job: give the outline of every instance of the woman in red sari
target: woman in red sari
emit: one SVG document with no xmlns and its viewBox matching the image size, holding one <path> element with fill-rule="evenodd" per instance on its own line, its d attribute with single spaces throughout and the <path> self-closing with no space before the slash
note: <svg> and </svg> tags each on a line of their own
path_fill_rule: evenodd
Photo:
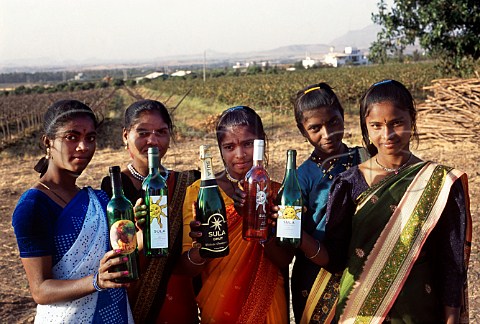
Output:
<svg viewBox="0 0 480 324">
<path fill-rule="evenodd" d="M 139 323 L 147 322 L 152 323 L 197 323 L 198 312 L 191 277 L 179 274 L 178 263 L 181 253 L 182 231 L 183 226 L 181 212 L 186 187 L 199 177 L 199 171 L 191 171 L 177 172 L 161 166 L 163 173 L 167 178 L 169 209 L 169 237 L 173 243 L 168 257 L 162 258 L 146 258 L 142 250 L 139 254 L 140 262 L 140 278 L 138 282 L 131 283 L 128 291 L 129 301 L 131 305 L 135 321 Z M 141 100 L 135 102 L 126 109 L 125 114 L 123 134 L 123 140 L 131 158 L 130 162 L 121 174 L 124 192 L 127 198 L 134 204 L 141 198 L 141 187 L 143 179 L 148 173 L 148 166 L 147 153 L 149 147 L 158 147 L 160 159 L 164 157 L 168 150 L 173 133 L 173 124 L 167 109 L 162 103 L 154 100 Z M 110 178 L 106 176 L 102 181 L 102 189 L 111 196 L 112 192 Z M 146 205 L 136 205 L 137 216 L 144 217 Z M 137 222 L 142 223 L 143 219 Z"/>
<path fill-rule="evenodd" d="M 198 230 L 199 222 L 194 221 L 192 205 L 196 200 L 200 185 L 199 180 L 188 188 L 183 208 L 184 225 L 183 246 L 183 256 L 184 266 L 192 275 L 201 274 L 202 280 L 202 287 L 197 297 L 202 323 L 288 323 L 288 302 L 285 284 L 286 279 L 282 272 L 293 258 L 293 251 L 285 251 L 278 247 L 271 241 L 263 245 L 255 241 L 245 241 L 242 237 L 242 217 L 235 211 L 233 198 L 237 195 L 236 191 L 238 183 L 253 165 L 253 139 L 265 139 L 265 134 L 260 117 L 250 107 L 238 106 L 224 111 L 217 124 L 216 133 L 219 147 L 225 166 L 225 170 L 216 174 L 216 179 L 226 206 L 230 252 L 228 256 L 214 259 L 204 259 L 200 256 L 198 247 L 192 247 L 193 239 L 202 234 Z"/>
</svg>

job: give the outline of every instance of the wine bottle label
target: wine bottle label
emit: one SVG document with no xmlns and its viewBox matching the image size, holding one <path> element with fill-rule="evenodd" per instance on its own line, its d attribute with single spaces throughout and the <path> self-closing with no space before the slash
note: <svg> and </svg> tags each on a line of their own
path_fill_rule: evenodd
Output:
<svg viewBox="0 0 480 324">
<path fill-rule="evenodd" d="M 298 206 L 280 205 L 279 207 L 277 223 L 277 231 L 276 236 L 286 238 L 301 238 L 301 222 L 302 206 Z"/>
<path fill-rule="evenodd" d="M 226 228 L 227 224 L 223 215 L 219 213 L 214 213 L 208 218 L 206 223 L 202 223 L 202 232 L 203 240 L 202 249 L 213 252 L 220 252 L 225 251 L 228 247 L 228 238 Z"/>
<path fill-rule="evenodd" d="M 137 248 L 136 230 L 135 226 L 133 222 L 129 220 L 119 220 L 112 224 L 110 231 L 110 240 L 112 248 L 116 250 L 122 250 L 121 254 L 125 254 L 124 255 L 132 253 Z"/>
<path fill-rule="evenodd" d="M 267 190 L 268 186 L 265 186 L 262 191 L 260 185 L 260 184 L 257 183 L 256 186 L 256 209 L 258 213 L 265 214 L 266 212 L 267 192 Z M 260 210 L 259 208 L 260 206 Z"/>
<path fill-rule="evenodd" d="M 154 249 L 164 248 L 168 248 L 168 219 L 167 196 L 165 195 L 163 196 L 150 196 L 150 234 L 151 248 Z"/>
</svg>

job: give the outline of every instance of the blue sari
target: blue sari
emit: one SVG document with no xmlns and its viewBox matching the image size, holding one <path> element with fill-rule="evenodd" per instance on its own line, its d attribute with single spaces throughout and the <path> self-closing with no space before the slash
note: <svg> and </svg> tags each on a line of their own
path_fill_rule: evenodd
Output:
<svg viewBox="0 0 480 324">
<path fill-rule="evenodd" d="M 12 222 L 20 252 L 21 258 L 52 256 L 52 267 L 53 279 L 76 279 L 90 275 L 98 268 L 100 260 L 109 249 L 108 234 L 108 227 L 105 212 L 109 197 L 102 191 L 95 191 L 90 188 L 83 188 L 63 209 L 41 191 L 36 189 L 30 189 L 22 195 L 13 214 Z M 81 298 L 69 302 L 50 305 L 38 305 L 36 321 L 42 321 L 48 319 L 49 322 L 69 322 L 76 321 L 98 323 L 126 323 L 131 322 L 131 314 L 125 289 L 109 289 L 101 292 L 96 292 Z"/>
</svg>

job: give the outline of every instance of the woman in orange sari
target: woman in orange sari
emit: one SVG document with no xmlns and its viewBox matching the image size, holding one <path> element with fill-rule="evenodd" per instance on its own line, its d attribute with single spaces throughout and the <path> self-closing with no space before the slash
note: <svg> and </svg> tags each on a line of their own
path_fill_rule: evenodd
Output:
<svg viewBox="0 0 480 324">
<path fill-rule="evenodd" d="M 261 120 L 253 109 L 243 106 L 237 106 L 224 111 L 219 120 L 216 129 L 217 140 L 225 166 L 225 170 L 215 175 L 226 206 L 230 252 L 228 256 L 214 259 L 204 259 L 200 256 L 198 247 L 192 247 L 193 240 L 201 234 L 198 230 L 199 222 L 194 221 L 192 205 L 196 201 L 200 185 L 200 180 L 188 187 L 183 207 L 184 226 L 183 243 L 183 254 L 184 268 L 189 268 L 190 274 L 195 275 L 200 273 L 202 278 L 202 287 L 197 297 L 202 323 L 288 323 L 288 303 L 284 277 L 282 273 L 293 257 L 293 251 L 286 252 L 278 247 L 271 241 L 262 245 L 255 241 L 245 241 L 242 237 L 242 218 L 235 210 L 233 197 L 239 197 L 237 189 L 238 181 L 243 178 L 253 163 L 253 139 L 266 139 Z"/>
</svg>

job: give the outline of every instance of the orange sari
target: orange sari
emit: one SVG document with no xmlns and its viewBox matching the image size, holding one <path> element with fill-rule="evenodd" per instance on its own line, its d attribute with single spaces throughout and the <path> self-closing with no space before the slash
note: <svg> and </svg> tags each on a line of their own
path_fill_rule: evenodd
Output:
<svg viewBox="0 0 480 324">
<path fill-rule="evenodd" d="M 201 312 L 201 323 L 288 323 L 288 308 L 284 285 L 284 279 L 279 268 L 264 256 L 263 247 L 257 242 L 249 242 L 242 239 L 242 218 L 236 212 L 233 205 L 233 200 L 221 191 L 226 206 L 230 252 L 228 256 L 211 260 L 202 273 L 202 287 L 197 297 L 197 301 Z M 199 189 L 200 181 L 197 181 L 187 189 L 183 210 L 184 222 L 183 245 L 183 251 L 188 251 L 192 245 L 192 240 L 189 236 L 189 223 L 193 219 L 191 207 L 192 202 L 196 200 Z"/>
</svg>

